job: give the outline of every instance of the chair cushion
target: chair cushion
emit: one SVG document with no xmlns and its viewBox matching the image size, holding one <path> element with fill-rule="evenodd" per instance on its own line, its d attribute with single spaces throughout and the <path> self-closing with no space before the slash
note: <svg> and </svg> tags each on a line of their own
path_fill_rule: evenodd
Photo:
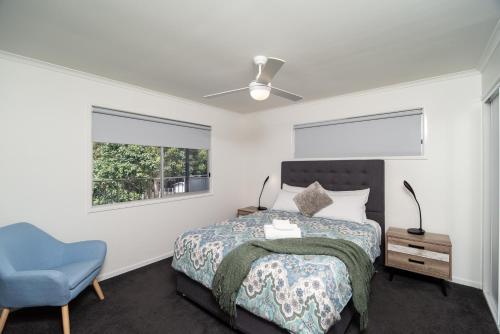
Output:
<svg viewBox="0 0 500 334">
<path fill-rule="evenodd" d="M 61 272 L 67 276 L 69 283 L 70 290 L 76 287 L 85 279 L 97 269 L 101 266 L 101 260 L 89 260 L 87 261 L 83 261 L 72 263 L 57 267 L 51 269 Z"/>
</svg>

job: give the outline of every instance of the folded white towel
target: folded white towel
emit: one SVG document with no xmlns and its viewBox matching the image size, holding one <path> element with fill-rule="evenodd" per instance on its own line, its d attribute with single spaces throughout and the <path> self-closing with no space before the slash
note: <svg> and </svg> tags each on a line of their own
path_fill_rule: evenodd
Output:
<svg viewBox="0 0 500 334">
<path fill-rule="evenodd" d="M 264 230 L 266 240 L 267 239 L 272 239 L 293 238 L 301 238 L 301 232 L 300 228 L 298 228 L 296 224 L 290 224 L 294 226 L 293 227 L 293 228 L 289 230 L 279 230 L 273 227 L 273 225 L 264 225 Z"/>
<path fill-rule="evenodd" d="M 291 230 L 295 228 L 297 226 L 294 224 L 290 224 L 290 222 L 288 219 L 286 220 L 273 219 L 272 224 L 275 229 L 282 230 Z"/>
</svg>

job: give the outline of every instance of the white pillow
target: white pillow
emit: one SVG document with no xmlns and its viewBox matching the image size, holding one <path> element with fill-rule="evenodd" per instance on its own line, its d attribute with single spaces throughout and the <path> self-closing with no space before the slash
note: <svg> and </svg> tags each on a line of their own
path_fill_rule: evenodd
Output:
<svg viewBox="0 0 500 334">
<path fill-rule="evenodd" d="M 301 187 L 291 186 L 284 183 L 283 182 L 282 190 L 290 192 L 299 193 L 306 189 L 306 187 Z"/>
<path fill-rule="evenodd" d="M 296 205 L 293 199 L 297 193 L 281 190 L 280 191 L 278 195 L 272 208 L 274 210 L 280 210 L 292 212 L 299 212 L 299 210 Z"/>
<path fill-rule="evenodd" d="M 332 196 L 358 196 L 362 198 L 363 198 L 365 205 L 368 201 L 370 191 L 370 187 L 366 189 L 359 190 L 345 191 L 326 191 Z"/>
<path fill-rule="evenodd" d="M 333 203 L 325 208 L 324 208 L 314 215 L 314 217 L 318 217 L 350 221 L 361 224 L 365 224 L 366 216 L 365 203 L 363 197 L 359 196 L 333 196 Z"/>
<path fill-rule="evenodd" d="M 367 219 L 366 212 L 366 204 L 368 201 L 370 189 L 368 187 L 367 189 L 348 191 L 327 191 L 334 202 L 338 197 L 343 196 L 353 196 L 359 198 L 359 200 L 363 201 L 363 211 L 364 223 Z"/>
<path fill-rule="evenodd" d="M 363 196 L 365 199 L 365 204 L 368 200 L 370 189 L 371 188 L 367 188 L 365 189 L 359 190 L 339 191 L 335 191 L 327 190 L 327 192 L 331 195 L 337 195 L 356 196 Z M 282 190 L 290 192 L 298 193 L 301 192 L 307 188 L 305 187 L 301 187 L 291 186 L 284 183 L 283 185 L 283 189 Z"/>
<path fill-rule="evenodd" d="M 370 187 L 366 189 L 359 190 L 341 191 L 331 191 L 327 190 L 328 195 L 331 197 L 334 202 L 334 204 L 339 196 L 354 196 L 359 198 L 359 200 L 363 201 L 363 223 L 367 220 L 366 213 L 366 208 L 365 206 L 368 201 L 370 191 Z M 301 187 L 291 186 L 284 183 L 283 186 L 283 190 L 286 191 L 296 193 L 302 192 L 306 187 Z"/>
</svg>

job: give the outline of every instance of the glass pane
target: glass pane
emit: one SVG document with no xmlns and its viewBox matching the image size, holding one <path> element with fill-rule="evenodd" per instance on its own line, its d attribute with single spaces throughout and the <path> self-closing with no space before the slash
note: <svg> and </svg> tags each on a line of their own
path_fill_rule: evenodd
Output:
<svg viewBox="0 0 500 334">
<path fill-rule="evenodd" d="M 209 190 L 208 163 L 208 150 L 204 149 L 189 149 L 189 169 L 190 173 L 189 182 L 189 192 L 205 191 Z"/>
<path fill-rule="evenodd" d="M 165 195 L 185 192 L 184 179 L 185 175 L 186 155 L 186 150 L 181 148 L 166 147 L 164 150 L 164 191 Z"/>
<path fill-rule="evenodd" d="M 164 194 L 167 196 L 172 194 L 205 191 L 209 189 L 208 166 L 208 150 L 204 149 L 197 149 L 175 148 L 164 148 Z"/>
<path fill-rule="evenodd" d="M 190 175 L 195 176 L 208 176 L 208 150 L 204 149 L 190 149 L 189 151 L 190 171 Z"/>
<path fill-rule="evenodd" d="M 159 147 L 146 146 L 102 143 L 93 143 L 93 205 L 98 205 L 147 199 L 160 198 L 160 164 L 161 156 Z"/>
</svg>

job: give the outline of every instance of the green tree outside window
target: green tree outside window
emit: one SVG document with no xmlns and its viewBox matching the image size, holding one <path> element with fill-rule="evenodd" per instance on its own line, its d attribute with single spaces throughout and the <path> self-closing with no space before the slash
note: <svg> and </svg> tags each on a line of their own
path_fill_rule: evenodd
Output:
<svg viewBox="0 0 500 334">
<path fill-rule="evenodd" d="M 202 184 L 192 188 L 196 190 L 208 190 L 208 150 L 200 149 L 191 149 L 164 147 L 163 173 L 161 172 L 161 147 L 104 143 L 93 143 L 93 205 L 98 205 L 156 198 L 161 197 L 161 178 L 163 174 L 164 180 L 171 188 L 177 191 L 187 191 L 191 182 L 195 181 Z M 201 176 L 194 180 L 189 180 L 190 176 Z M 189 166 L 189 172 L 186 174 L 186 161 Z"/>
</svg>

